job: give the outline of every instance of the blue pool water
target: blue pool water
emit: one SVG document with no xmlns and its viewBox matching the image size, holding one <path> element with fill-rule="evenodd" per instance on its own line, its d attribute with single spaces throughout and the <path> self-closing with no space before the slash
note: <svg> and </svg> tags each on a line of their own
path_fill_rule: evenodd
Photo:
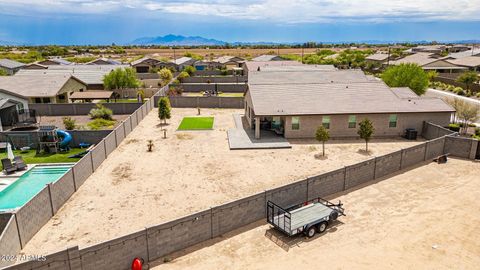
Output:
<svg viewBox="0 0 480 270">
<path fill-rule="evenodd" d="M 60 178 L 72 167 L 67 165 L 63 166 L 37 166 L 23 174 L 23 175 L 12 184 L 0 192 L 0 211 L 4 211 L 17 208 L 22 206 L 26 203 L 45 187 L 48 184 L 54 182 Z"/>
</svg>

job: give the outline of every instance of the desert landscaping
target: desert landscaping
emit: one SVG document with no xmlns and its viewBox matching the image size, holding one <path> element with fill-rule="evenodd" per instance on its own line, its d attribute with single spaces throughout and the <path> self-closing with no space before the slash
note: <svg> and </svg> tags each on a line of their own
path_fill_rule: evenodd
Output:
<svg viewBox="0 0 480 270">
<path fill-rule="evenodd" d="M 226 131 L 234 126 L 233 113 L 242 114 L 244 110 L 232 109 L 201 109 L 201 116 L 214 116 L 213 130 L 193 131 L 176 131 L 184 116 L 197 116 L 197 108 L 184 109 L 174 108 L 166 129 L 167 138 L 163 140 L 163 134 L 157 110 L 151 111 L 146 117 L 126 138 L 122 143 L 79 189 L 48 223 L 29 241 L 21 252 L 26 254 L 49 253 L 74 245 L 83 247 L 124 235 L 149 226 L 161 223 L 201 210 L 307 177 L 417 144 L 420 141 L 408 141 L 400 138 L 392 140 L 386 139 L 373 140 L 369 145 L 370 154 L 364 152 L 365 145 L 363 141 L 329 141 L 326 146 L 327 158 L 318 158 L 322 146 L 314 140 L 288 140 L 292 145 L 292 149 L 252 150 L 229 150 Z M 147 140 L 153 140 L 153 152 L 147 152 Z M 349 215 L 345 221 L 354 217 Z M 353 200 L 348 199 L 350 205 Z"/>
<path fill-rule="evenodd" d="M 309 239 L 302 235 L 290 238 L 284 236 L 263 221 L 185 250 L 152 265 L 154 270 L 197 269 L 341 269 L 477 269 L 480 262 L 480 233 L 480 219 L 478 215 L 472 215 L 480 210 L 476 199 L 480 196 L 480 184 L 477 180 L 480 170 L 474 162 L 450 158 L 446 165 L 433 163 L 372 183 L 364 187 L 331 197 L 333 201 L 341 200 L 346 210 L 346 216 L 341 218 L 325 233 Z"/>
</svg>

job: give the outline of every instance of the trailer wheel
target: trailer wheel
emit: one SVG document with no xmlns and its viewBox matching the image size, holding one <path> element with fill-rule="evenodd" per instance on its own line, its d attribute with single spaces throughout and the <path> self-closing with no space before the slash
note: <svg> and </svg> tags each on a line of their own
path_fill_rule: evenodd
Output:
<svg viewBox="0 0 480 270">
<path fill-rule="evenodd" d="M 315 226 L 312 226 L 308 228 L 305 232 L 306 232 L 306 236 L 309 238 L 311 238 L 315 235 L 316 229 L 315 231 Z"/>
<path fill-rule="evenodd" d="M 321 233 L 325 232 L 328 226 L 328 223 L 324 221 L 322 222 L 321 223 L 317 225 L 317 229 L 319 233 Z"/>
<path fill-rule="evenodd" d="M 337 219 L 338 217 L 338 212 L 334 211 L 332 211 L 329 216 L 329 220 L 332 220 L 333 221 Z"/>
</svg>

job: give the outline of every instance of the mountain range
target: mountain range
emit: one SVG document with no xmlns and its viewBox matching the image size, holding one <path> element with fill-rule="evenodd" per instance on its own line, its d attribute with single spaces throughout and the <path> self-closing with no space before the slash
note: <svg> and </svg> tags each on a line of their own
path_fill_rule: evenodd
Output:
<svg viewBox="0 0 480 270">
<path fill-rule="evenodd" d="M 206 45 L 222 45 L 226 44 L 226 42 L 214 39 L 208 39 L 203 37 L 197 36 L 186 36 L 169 34 L 169 35 L 153 37 L 144 37 L 136 39 L 129 44 L 134 45 L 155 45 L 178 46 L 185 46 Z"/>
</svg>

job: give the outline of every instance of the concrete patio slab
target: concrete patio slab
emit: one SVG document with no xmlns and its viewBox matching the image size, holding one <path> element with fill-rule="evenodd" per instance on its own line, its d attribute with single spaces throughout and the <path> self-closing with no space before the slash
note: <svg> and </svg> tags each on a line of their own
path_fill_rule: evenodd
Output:
<svg viewBox="0 0 480 270">
<path fill-rule="evenodd" d="M 254 130 L 248 128 L 243 120 L 243 116 L 241 115 L 235 114 L 233 115 L 236 127 L 227 131 L 230 150 L 253 149 L 272 149 L 287 148 L 291 148 L 290 143 L 283 137 L 278 135 L 271 131 L 261 130 L 261 139 L 255 139 Z"/>
</svg>

